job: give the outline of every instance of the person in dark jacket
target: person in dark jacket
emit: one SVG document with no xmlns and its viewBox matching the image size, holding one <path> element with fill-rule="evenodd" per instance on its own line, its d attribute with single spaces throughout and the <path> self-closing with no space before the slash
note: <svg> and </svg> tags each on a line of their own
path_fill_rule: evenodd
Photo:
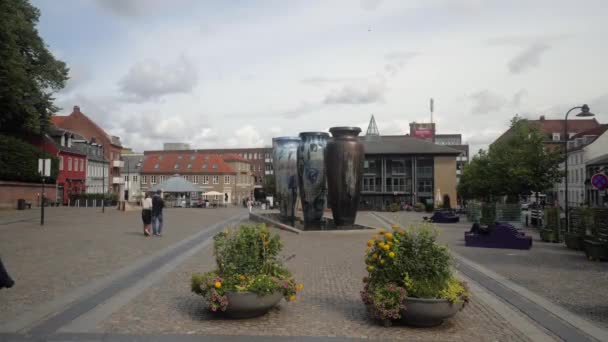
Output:
<svg viewBox="0 0 608 342">
<path fill-rule="evenodd" d="M 0 260 L 0 289 L 5 288 L 10 288 L 14 285 L 14 281 L 13 280 L 8 274 L 3 264 L 1 258 Z"/>
<path fill-rule="evenodd" d="M 164 201 L 161 196 L 161 190 L 157 190 L 157 191 L 152 200 L 152 217 L 153 235 L 158 236 L 162 236 L 163 218 L 163 213 L 162 213 L 164 206 Z"/>
</svg>

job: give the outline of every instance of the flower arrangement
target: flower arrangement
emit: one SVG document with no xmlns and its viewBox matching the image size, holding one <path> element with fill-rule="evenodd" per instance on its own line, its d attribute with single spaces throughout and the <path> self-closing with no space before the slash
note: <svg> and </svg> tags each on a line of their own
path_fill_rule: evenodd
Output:
<svg viewBox="0 0 608 342">
<path fill-rule="evenodd" d="M 303 285 L 296 283 L 288 269 L 284 267 L 279 259 L 279 254 L 283 246 L 278 234 L 270 232 L 265 225 L 241 225 L 240 227 L 218 233 L 214 238 L 214 255 L 216 259 L 217 269 L 209 272 L 192 275 L 191 290 L 205 298 L 211 311 L 226 311 L 229 305 L 227 293 L 236 292 L 251 292 L 263 297 L 280 291 L 286 300 L 293 302 L 296 298 L 296 292 L 303 290 Z"/>
<path fill-rule="evenodd" d="M 365 256 L 365 260 L 368 276 L 363 279 L 365 285 L 361 295 L 363 301 L 372 317 L 381 321 L 386 325 L 390 325 L 392 321 L 400 319 L 408 313 L 404 302 L 407 297 L 416 298 L 446 299 L 451 302 L 469 302 L 469 292 L 465 283 L 455 278 L 451 271 L 449 249 L 436 243 L 437 232 L 429 222 L 411 226 L 406 230 L 396 225 L 392 225 L 392 231 L 381 230 L 368 241 Z"/>
</svg>

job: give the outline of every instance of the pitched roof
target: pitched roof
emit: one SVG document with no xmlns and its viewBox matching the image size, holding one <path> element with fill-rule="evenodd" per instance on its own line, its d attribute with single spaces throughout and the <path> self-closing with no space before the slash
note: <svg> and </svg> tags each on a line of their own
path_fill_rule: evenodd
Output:
<svg viewBox="0 0 608 342">
<path fill-rule="evenodd" d="M 66 116 L 52 116 L 51 119 L 51 123 L 57 126 L 61 125 L 66 118 Z"/>
<path fill-rule="evenodd" d="M 455 149 L 448 146 L 434 144 L 433 142 L 407 136 L 380 136 L 372 140 L 366 139 L 363 136 L 361 140 L 363 142 L 364 148 L 366 154 L 434 154 L 443 155 L 460 155 L 461 151 Z"/>
<path fill-rule="evenodd" d="M 603 134 L 607 129 L 608 131 L 608 124 L 602 124 L 598 126 L 588 130 L 586 130 L 576 134 L 570 138 L 568 139 L 570 140 L 583 137 L 586 135 L 592 135 L 599 136 Z"/>
<path fill-rule="evenodd" d="M 164 181 L 152 187 L 151 191 L 161 190 L 164 192 L 184 193 L 187 192 L 201 192 L 201 188 L 194 184 L 184 179 L 179 175 L 177 174 Z"/>
<path fill-rule="evenodd" d="M 231 161 L 236 161 L 248 163 L 252 163 L 250 161 L 244 158 L 237 154 L 233 153 L 226 153 L 221 155 L 226 162 Z"/>
<path fill-rule="evenodd" d="M 113 145 L 118 147 L 122 147 L 119 138 L 111 136 L 102 128 L 84 113 L 81 111 L 79 106 L 74 106 L 72 113 L 66 116 L 56 116 L 52 117 L 52 121 L 57 127 L 62 128 L 71 129 L 76 131 L 77 129 L 70 124 L 71 119 L 78 115 L 82 116 L 82 118 L 88 122 L 98 133 L 106 138 Z M 89 139 L 92 137 L 87 137 L 85 138 Z"/>
<path fill-rule="evenodd" d="M 541 132 L 546 133 L 563 133 L 565 126 L 565 120 L 559 119 L 546 119 L 542 120 L 527 120 L 532 124 L 537 126 Z M 568 119 L 568 129 L 569 133 L 577 133 L 594 128 L 600 125 L 595 118 L 590 119 Z"/>
<path fill-rule="evenodd" d="M 213 154 L 191 153 L 183 153 L 181 150 L 173 153 L 152 154 L 145 153 L 142 170 L 143 173 L 166 173 L 193 174 L 236 174 L 235 170 L 228 164 L 226 163 L 221 155 Z"/>
</svg>

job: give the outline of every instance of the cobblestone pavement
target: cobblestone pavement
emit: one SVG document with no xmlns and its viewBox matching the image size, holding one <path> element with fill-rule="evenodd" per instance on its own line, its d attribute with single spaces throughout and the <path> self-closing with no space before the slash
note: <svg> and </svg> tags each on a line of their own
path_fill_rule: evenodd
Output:
<svg viewBox="0 0 608 342">
<path fill-rule="evenodd" d="M 151 254 L 198 232 L 206 226 L 219 221 L 243 211 L 243 209 L 169 209 L 165 211 L 164 219 L 165 223 L 164 234 L 162 238 L 151 237 L 145 238 L 142 233 L 140 211 L 120 212 L 113 208 L 106 208 L 106 213 L 101 213 L 100 208 L 51 208 L 44 228 L 36 220 L 0 225 L 0 255 L 9 272 L 16 282 L 15 288 L 0 291 L 0 324 L 9 321 L 18 315 L 33 309 L 44 303 L 59 297 L 80 286 L 87 284 L 111 273 L 131 263 L 137 259 Z"/>
<path fill-rule="evenodd" d="M 294 303 L 283 303 L 268 314 L 258 318 L 243 320 L 229 320 L 219 319 L 208 313 L 201 297 L 190 293 L 189 285 L 191 273 L 207 271 L 215 267 L 210 245 L 170 273 L 165 278 L 116 312 L 98 326 L 98 331 L 131 334 L 169 334 L 173 333 L 217 335 L 292 336 L 334 336 L 397 340 L 424 341 L 527 341 L 528 339 L 485 304 L 473 298 L 469 306 L 455 317 L 439 327 L 424 329 L 396 326 L 385 328 L 369 320 L 359 295 L 363 285 L 361 279 L 365 274 L 363 260 L 365 242 L 373 231 L 327 232 L 305 232 L 299 235 L 278 230 L 285 243 L 284 256 L 296 255 L 286 263 L 298 280 L 303 282 L 305 287 Z M 368 222 L 373 223 L 375 219 L 367 217 Z M 374 226 L 381 226 L 377 220 Z"/>
<path fill-rule="evenodd" d="M 532 249 L 527 251 L 504 249 L 474 248 L 464 246 L 464 232 L 470 229 L 470 224 L 466 223 L 454 224 L 444 224 L 438 225 L 440 232 L 440 240 L 449 245 L 452 250 L 460 255 L 481 265 L 573 312 L 597 323 L 604 328 L 608 328 L 608 269 L 608 263 L 586 261 L 584 252 L 567 249 L 564 244 L 547 243 L 541 241 L 537 232 L 532 229 L 526 229 L 526 233 L 532 235 L 534 240 Z M 419 221 L 420 214 L 401 212 L 399 213 L 378 213 L 403 224 Z"/>
</svg>

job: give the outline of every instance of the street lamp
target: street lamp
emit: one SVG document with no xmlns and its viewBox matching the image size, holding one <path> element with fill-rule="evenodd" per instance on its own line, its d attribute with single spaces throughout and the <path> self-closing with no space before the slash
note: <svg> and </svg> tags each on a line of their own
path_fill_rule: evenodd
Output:
<svg viewBox="0 0 608 342">
<path fill-rule="evenodd" d="M 571 108 L 566 114 L 565 119 L 564 131 L 565 141 L 564 147 L 565 159 L 565 211 L 566 227 L 566 231 L 569 232 L 569 214 L 568 191 L 568 184 L 569 180 L 568 167 L 568 142 L 569 138 L 568 131 L 568 115 L 574 110 L 582 110 L 575 116 L 580 117 L 592 117 L 596 114 L 590 113 L 588 105 L 584 104 L 584 105 Z"/>
</svg>

